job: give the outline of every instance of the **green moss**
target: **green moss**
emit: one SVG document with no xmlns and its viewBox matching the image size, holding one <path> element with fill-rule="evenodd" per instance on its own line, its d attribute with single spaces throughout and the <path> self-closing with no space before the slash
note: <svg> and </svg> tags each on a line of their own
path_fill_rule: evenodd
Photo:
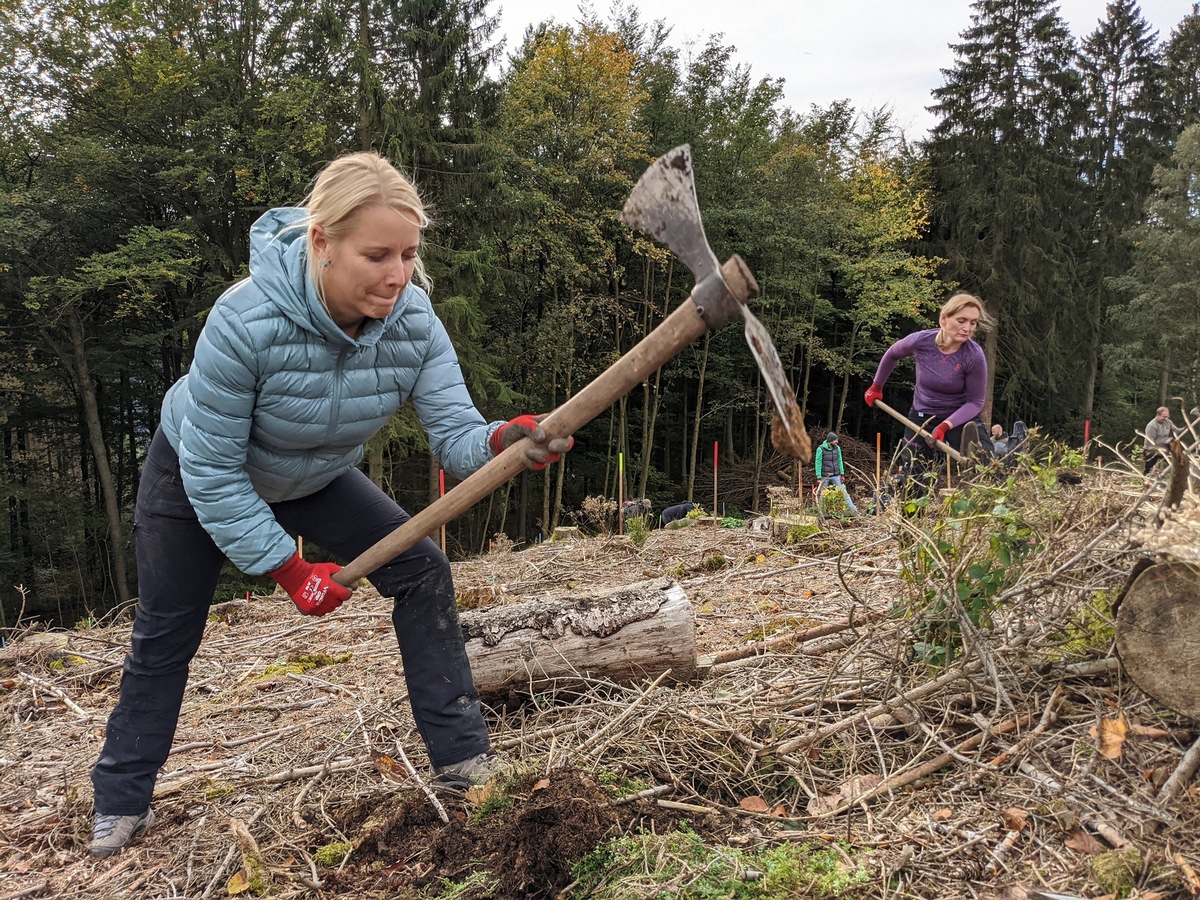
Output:
<svg viewBox="0 0 1200 900">
<path fill-rule="evenodd" d="M 1131 895 L 1143 868 L 1143 860 L 1140 852 L 1136 846 L 1131 844 L 1121 848 L 1099 854 L 1092 858 L 1090 865 L 1091 876 L 1105 894 L 1114 894 L 1120 899 Z"/>
<path fill-rule="evenodd" d="M 352 654 L 346 653 L 335 658 L 323 653 L 301 654 L 288 657 L 285 661 L 268 665 L 259 677 L 264 678 L 278 675 L 291 674 L 303 674 L 313 670 L 340 663 L 347 662 L 352 659 Z"/>
<path fill-rule="evenodd" d="M 1057 635 L 1057 647 L 1051 652 L 1055 658 L 1068 657 L 1080 657 L 1089 658 L 1106 654 L 1115 639 L 1115 620 L 1112 612 L 1111 597 L 1107 591 L 1096 591 L 1083 605 L 1079 611 Z"/>
<path fill-rule="evenodd" d="M 852 892 L 869 881 L 868 869 L 852 846 L 840 842 L 836 845 L 811 842 L 798 845 L 787 844 L 757 852 L 746 852 L 730 847 L 711 847 L 685 824 L 665 835 L 642 833 L 614 838 L 584 857 L 571 872 L 577 880 L 568 898 L 611 900 L 633 896 L 661 896 L 652 889 L 647 891 L 647 860 L 654 860 L 652 877 L 663 893 L 681 900 L 753 900 L 788 900 L 795 897 L 833 898 Z"/>
<path fill-rule="evenodd" d="M 704 567 L 707 571 L 712 572 L 720 571 L 730 565 L 729 560 L 723 554 L 717 553 L 709 557 L 704 562 Z"/>
<path fill-rule="evenodd" d="M 353 849 L 353 845 L 348 842 L 335 842 L 321 846 L 312 856 L 318 865 L 328 867 L 339 866 L 349 856 Z"/>
<path fill-rule="evenodd" d="M 796 525 L 789 528 L 786 534 L 786 543 L 791 544 L 800 543 L 816 534 L 820 531 L 820 526 L 814 523 Z"/>
</svg>

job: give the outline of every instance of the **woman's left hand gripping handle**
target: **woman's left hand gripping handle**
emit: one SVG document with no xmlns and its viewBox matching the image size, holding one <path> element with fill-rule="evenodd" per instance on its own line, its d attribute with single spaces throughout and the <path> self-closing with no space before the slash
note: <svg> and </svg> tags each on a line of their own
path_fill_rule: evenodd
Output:
<svg viewBox="0 0 1200 900">
<path fill-rule="evenodd" d="M 268 573 L 289 595 L 302 614 L 322 616 L 336 609 L 351 596 L 352 590 L 335 582 L 332 576 L 342 568 L 332 563 L 309 563 L 297 552 L 283 565 Z"/>
</svg>

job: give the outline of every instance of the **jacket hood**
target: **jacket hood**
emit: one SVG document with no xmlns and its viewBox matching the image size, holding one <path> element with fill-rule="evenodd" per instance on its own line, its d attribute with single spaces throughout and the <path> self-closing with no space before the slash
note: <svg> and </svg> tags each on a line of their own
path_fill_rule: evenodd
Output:
<svg viewBox="0 0 1200 900">
<path fill-rule="evenodd" d="M 308 273 L 307 235 L 308 213 L 304 207 L 283 207 L 267 210 L 250 228 L 250 278 L 266 298 L 299 327 L 335 342 L 368 345 L 376 343 L 386 327 L 401 316 L 412 297 L 412 285 L 407 286 L 385 319 L 368 321 L 357 341 L 351 338 L 332 320 L 318 296 Z"/>
</svg>

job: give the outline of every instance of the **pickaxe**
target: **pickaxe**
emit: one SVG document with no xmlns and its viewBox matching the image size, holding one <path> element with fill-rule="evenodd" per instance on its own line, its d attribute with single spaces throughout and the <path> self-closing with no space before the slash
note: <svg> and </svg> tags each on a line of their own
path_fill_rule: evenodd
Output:
<svg viewBox="0 0 1200 900">
<path fill-rule="evenodd" d="M 772 441 L 778 450 L 808 463 L 813 452 L 794 394 L 770 335 L 745 304 L 761 291 L 745 263 L 736 255 L 720 266 L 706 239 L 695 192 L 690 147 L 683 144 L 660 157 L 640 177 L 623 209 L 621 220 L 666 244 L 692 271 L 697 282 L 690 296 L 656 328 L 593 381 L 539 422 L 547 439 L 562 438 L 576 432 L 710 328 L 717 328 L 739 314 L 744 321 L 746 338 L 777 409 L 772 424 Z M 348 587 L 466 510 L 525 469 L 524 437 L 341 569 L 333 579 Z"/>
<path fill-rule="evenodd" d="M 911 430 L 917 435 L 926 438 L 934 446 L 941 450 L 957 462 L 962 463 L 967 461 L 961 453 L 945 442 L 934 439 L 932 434 L 905 416 L 889 406 L 881 400 L 875 400 L 873 406 L 883 411 Z"/>
</svg>

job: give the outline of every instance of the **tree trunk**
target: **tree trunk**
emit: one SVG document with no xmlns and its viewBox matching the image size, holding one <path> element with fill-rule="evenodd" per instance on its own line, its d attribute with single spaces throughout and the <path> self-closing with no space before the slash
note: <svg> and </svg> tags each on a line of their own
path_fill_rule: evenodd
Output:
<svg viewBox="0 0 1200 900">
<path fill-rule="evenodd" d="M 632 584 L 604 594 L 531 601 L 462 612 L 461 622 L 477 691 L 486 698 L 513 692 L 532 693 L 551 684 L 559 686 L 582 683 L 585 678 L 605 678 L 620 682 L 640 681 L 670 670 L 675 680 L 686 681 L 697 673 L 694 619 L 690 601 L 682 589 L 670 579 L 663 578 Z"/>
<path fill-rule="evenodd" d="M 123 605 L 130 601 L 125 544 L 119 506 L 102 431 L 97 401 L 86 356 L 82 323 L 75 311 L 71 310 L 67 315 L 75 372 L 83 408 L 89 442 L 91 446 L 108 522 L 112 552 L 114 586 L 119 602 Z"/>
<path fill-rule="evenodd" d="M 990 424 L 993 420 L 992 412 L 996 371 L 997 348 L 999 325 L 999 318 L 997 318 L 997 325 L 987 331 L 983 343 L 983 347 L 987 369 L 987 379 L 985 393 L 985 402 L 980 415 L 985 424 Z"/>
</svg>

